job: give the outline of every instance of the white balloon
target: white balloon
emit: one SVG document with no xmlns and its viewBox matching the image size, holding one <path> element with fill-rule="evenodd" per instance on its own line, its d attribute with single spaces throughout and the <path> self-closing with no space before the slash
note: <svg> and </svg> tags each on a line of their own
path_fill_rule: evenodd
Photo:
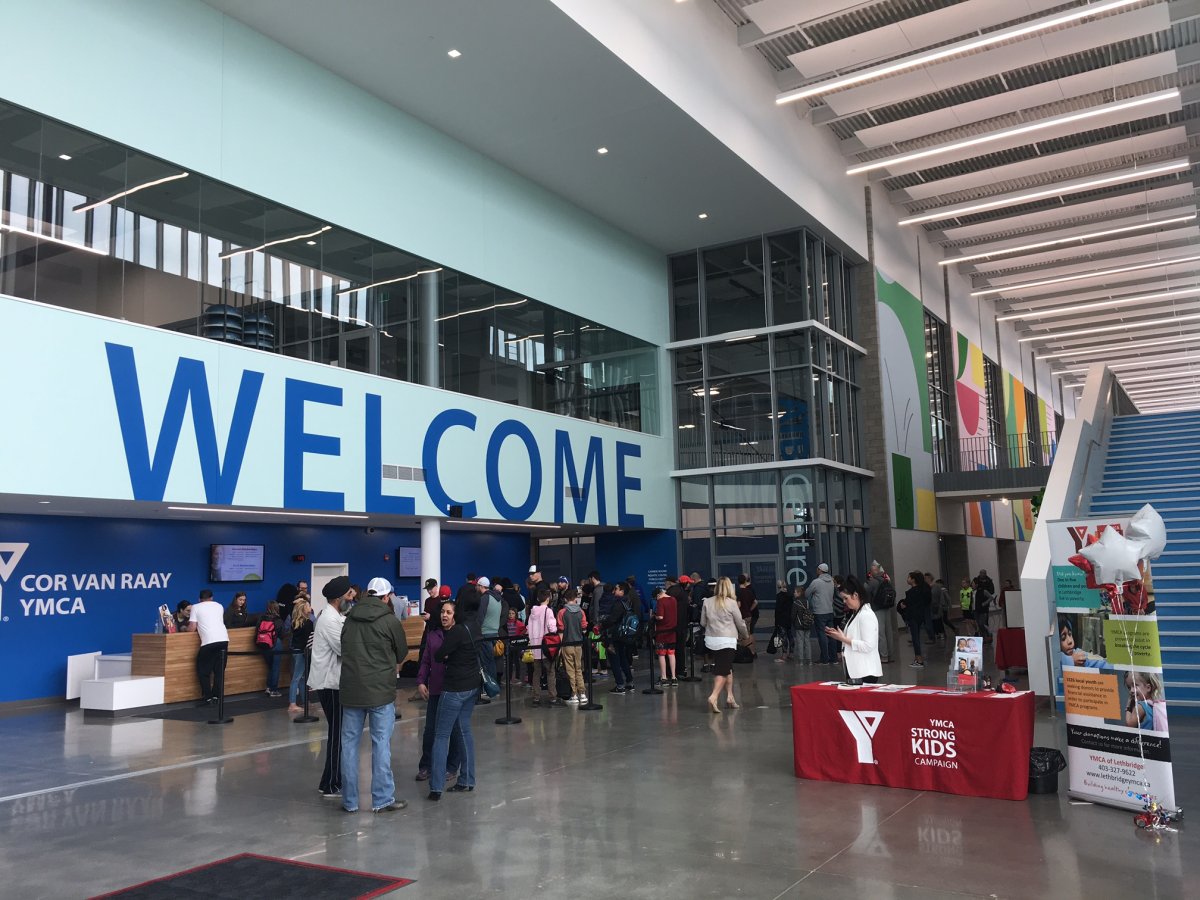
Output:
<svg viewBox="0 0 1200 900">
<path fill-rule="evenodd" d="M 1098 541 L 1083 548 L 1079 554 L 1093 563 L 1095 582 L 1102 584 L 1122 584 L 1126 582 L 1139 580 L 1142 576 L 1138 568 L 1142 545 L 1142 541 L 1132 541 L 1112 527 L 1105 529 Z"/>
<path fill-rule="evenodd" d="M 1160 514 L 1150 505 L 1146 504 L 1133 516 L 1126 531 L 1126 537 L 1141 544 L 1140 559 L 1156 559 L 1165 547 L 1166 535 L 1165 523 Z"/>
</svg>

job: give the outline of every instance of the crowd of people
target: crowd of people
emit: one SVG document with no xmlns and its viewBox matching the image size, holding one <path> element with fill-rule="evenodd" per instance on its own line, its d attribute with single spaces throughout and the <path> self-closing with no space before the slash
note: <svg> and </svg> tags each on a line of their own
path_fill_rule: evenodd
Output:
<svg viewBox="0 0 1200 900">
<path fill-rule="evenodd" d="M 475 705 L 490 703 L 486 682 L 499 680 L 527 690 L 531 707 L 587 706 L 588 684 L 612 678 L 609 694 L 632 694 L 634 656 L 647 653 L 657 687 L 672 688 L 680 682 L 683 648 L 688 647 L 713 679 L 706 706 L 712 714 L 739 707 L 734 690 L 734 663 L 754 660 L 759 601 L 749 577 L 702 579 L 698 573 L 671 576 L 656 590 L 645 593 L 634 577 L 607 583 L 596 570 L 575 586 L 566 575 L 548 583 L 534 565 L 520 584 L 505 576 L 469 576 L 457 592 L 431 578 L 425 581 L 417 613 L 423 621 L 414 697 L 427 703 L 415 780 L 428 783 L 428 800 L 437 803 L 445 792 L 473 792 L 477 783 L 471 716 Z M 278 696 L 279 658 L 288 652 L 294 657 L 288 704 L 296 712 L 305 687 L 316 695 L 327 723 L 328 739 L 318 789 L 324 797 L 339 799 L 345 812 L 358 811 L 358 766 L 342 763 L 357 759 L 364 728 L 371 741 L 371 809 L 377 813 L 406 808 L 396 797 L 391 750 L 398 676 L 410 650 L 389 580 L 373 577 L 364 591 L 341 575 L 322 587 L 326 607 L 315 618 L 307 584 L 284 585 L 262 614 L 249 613 L 242 591 L 225 610 L 204 590 L 196 604 L 180 604 L 175 615 L 177 626 L 201 632 L 197 671 L 205 704 L 221 694 L 220 651 L 227 648 L 229 628 L 253 628 L 267 667 L 267 694 Z M 895 615 L 904 618 L 914 650 L 913 668 L 924 668 L 924 638 L 936 643 L 958 633 L 946 584 L 929 573 L 909 572 L 901 596 L 879 562 L 873 562 L 865 579 L 834 576 L 823 562 L 809 584 L 789 589 L 780 581 L 775 602 L 775 627 L 768 649 L 779 662 L 839 666 L 848 681 L 871 682 L 882 676 L 882 664 L 897 659 Z M 960 591 L 961 625 L 988 639 L 987 615 L 995 598 L 992 580 L 982 571 Z"/>
</svg>

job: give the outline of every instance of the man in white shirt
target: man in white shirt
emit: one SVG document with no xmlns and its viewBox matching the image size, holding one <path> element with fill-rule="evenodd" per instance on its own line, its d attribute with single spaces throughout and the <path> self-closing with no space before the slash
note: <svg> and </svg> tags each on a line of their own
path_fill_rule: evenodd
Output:
<svg viewBox="0 0 1200 900">
<path fill-rule="evenodd" d="M 352 597 L 352 587 L 348 576 L 338 576 L 327 583 L 321 590 L 328 604 L 316 620 L 311 655 L 311 668 L 308 681 L 309 687 L 317 692 L 327 724 L 327 741 L 324 767 L 318 789 L 324 798 L 340 798 L 342 785 L 341 756 L 341 732 L 342 710 L 340 699 L 340 683 L 342 663 L 341 639 L 345 616 L 341 611 L 342 605 Z"/>
<path fill-rule="evenodd" d="M 201 704 L 216 703 L 224 691 L 223 680 L 229 637 L 224 621 L 224 608 L 213 599 L 212 591 L 206 589 L 200 592 L 198 602 L 193 605 L 188 630 L 199 633 L 201 645 L 196 658 L 196 667 L 202 699 Z"/>
</svg>

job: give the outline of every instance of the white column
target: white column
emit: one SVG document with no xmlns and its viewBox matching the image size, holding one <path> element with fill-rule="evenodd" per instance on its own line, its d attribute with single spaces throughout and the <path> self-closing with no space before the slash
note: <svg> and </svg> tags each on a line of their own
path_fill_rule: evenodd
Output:
<svg viewBox="0 0 1200 900">
<path fill-rule="evenodd" d="M 436 517 L 422 519 L 420 523 L 421 533 L 421 582 L 431 577 L 437 579 L 440 585 L 442 581 L 441 568 L 441 519 Z"/>
</svg>

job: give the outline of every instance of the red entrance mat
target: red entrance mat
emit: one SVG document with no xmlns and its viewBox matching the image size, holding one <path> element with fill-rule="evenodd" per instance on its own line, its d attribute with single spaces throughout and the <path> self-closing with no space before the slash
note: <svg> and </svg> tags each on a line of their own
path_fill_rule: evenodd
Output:
<svg viewBox="0 0 1200 900">
<path fill-rule="evenodd" d="M 412 883 L 411 879 L 348 870 L 315 864 L 244 853 L 91 898 L 121 898 L 125 900 L 187 900 L 205 898 L 213 900 L 361 900 L 377 897 Z"/>
</svg>

